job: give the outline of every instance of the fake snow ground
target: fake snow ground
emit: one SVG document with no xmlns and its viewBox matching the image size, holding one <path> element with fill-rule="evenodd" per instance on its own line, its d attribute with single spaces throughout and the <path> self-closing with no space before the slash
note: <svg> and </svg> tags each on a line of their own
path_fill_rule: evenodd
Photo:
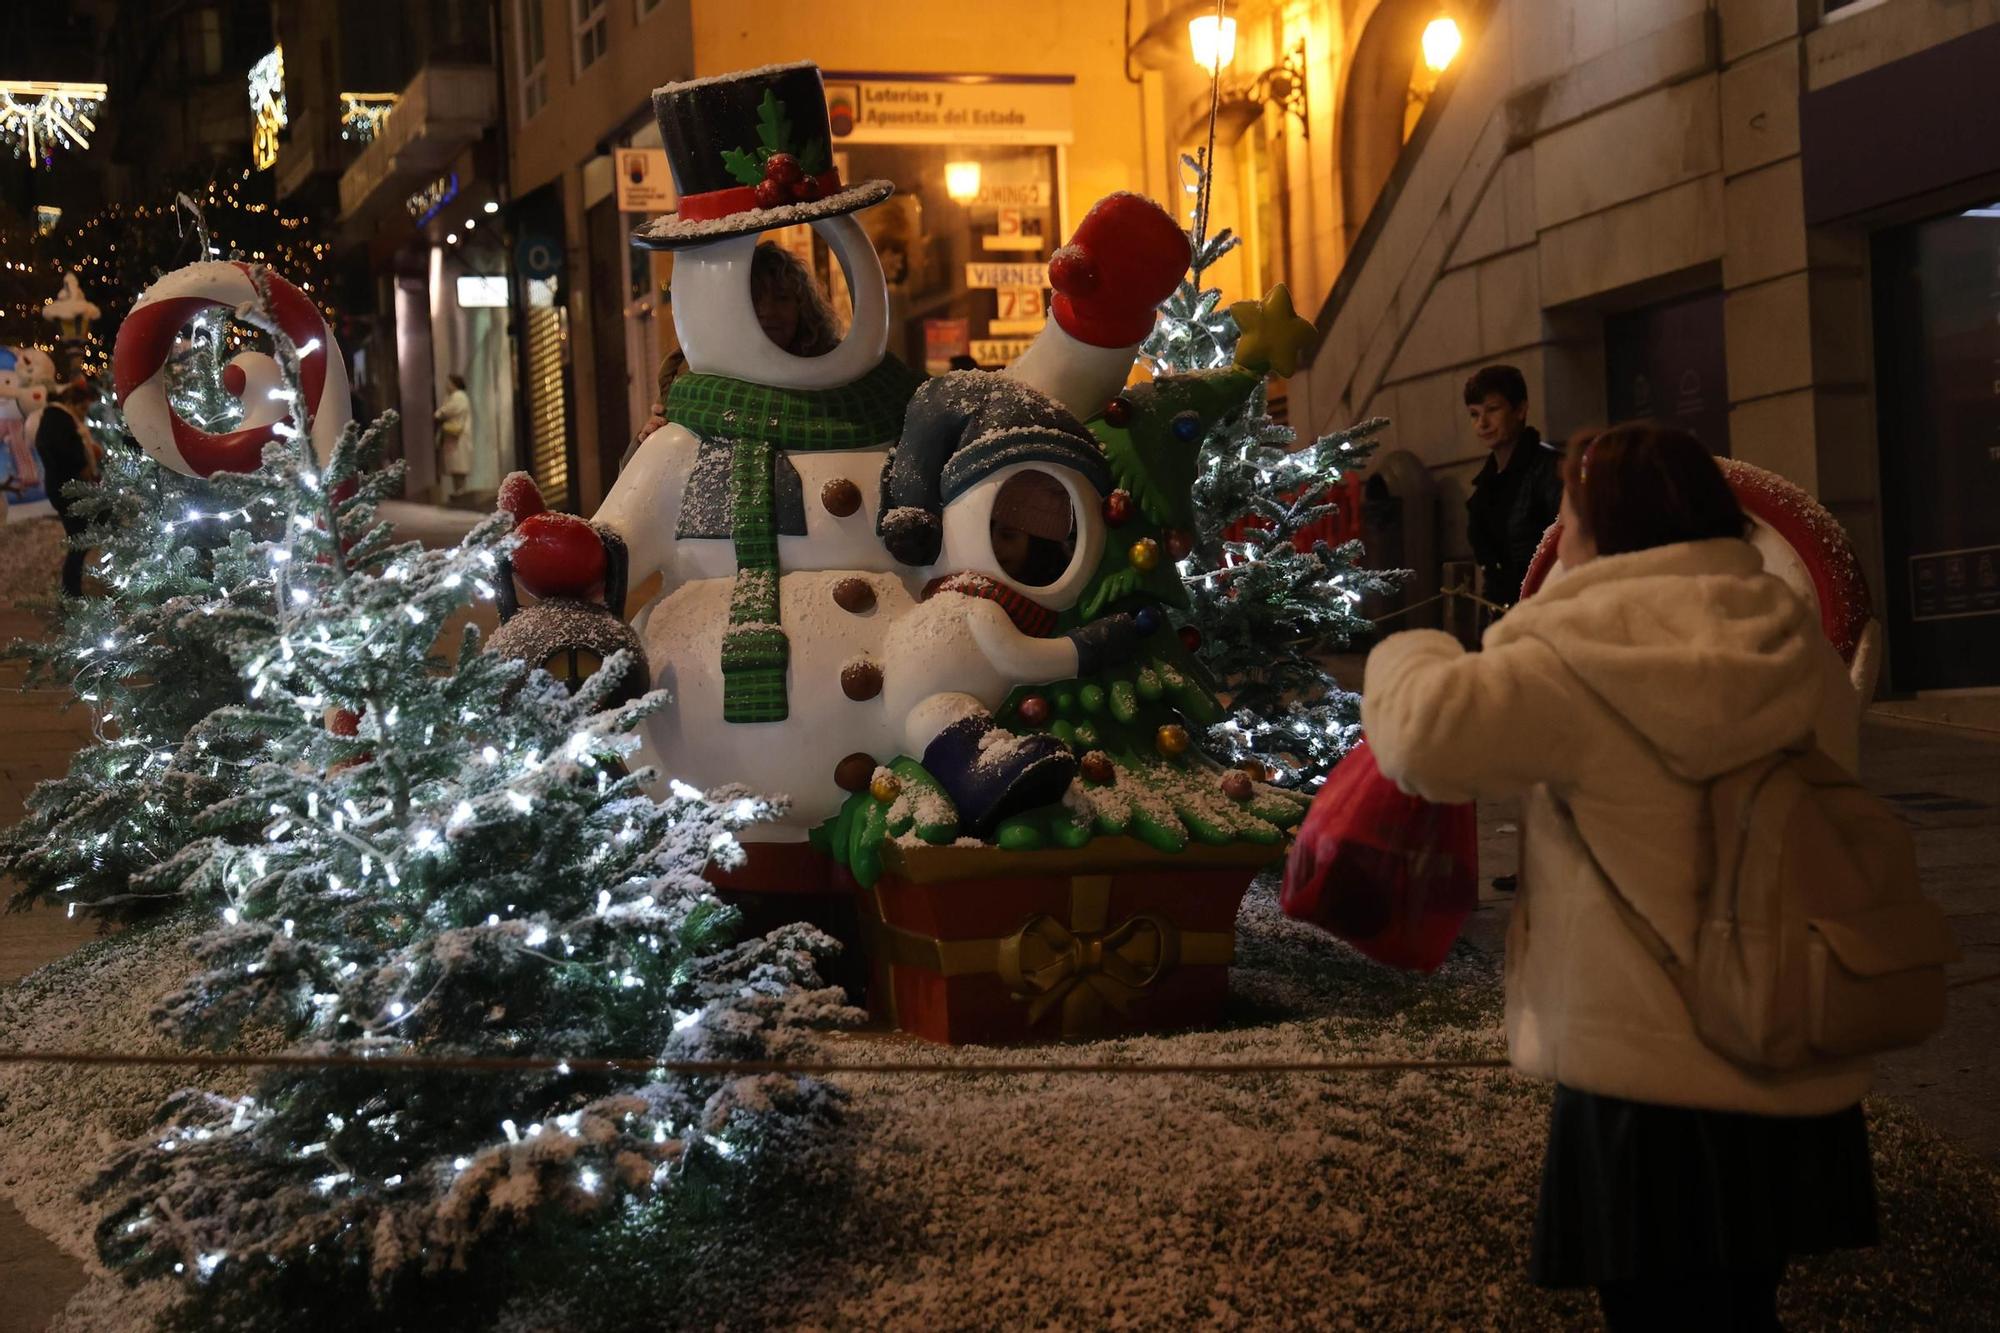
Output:
<svg viewBox="0 0 2000 1333">
<path fill-rule="evenodd" d="M 1546 1088 L 1502 1072 L 1439 1074 L 1147 1078 L 852 1075 L 844 1123 L 809 1150 L 763 1172 L 698 1249 L 646 1257 L 623 1277 L 629 1295 L 606 1305 L 599 1281 L 578 1281 L 575 1306 L 515 1311 L 509 1333 L 598 1327 L 751 1329 L 1546 1328 L 1594 1325 L 1592 1298 L 1539 1292 L 1522 1279 L 1548 1100 Z M 1278 913 L 1269 877 L 1246 899 L 1227 1025 L 1221 1030 L 1063 1046 L 1065 1058 L 1133 1060 L 1480 1056 L 1499 1052 L 1497 965 L 1467 946 L 1433 979 L 1393 975 Z M 1883 1248 L 1795 1264 L 1785 1304 L 1796 1328 L 1989 1327 L 2000 1292 L 2000 1196 L 1993 1173 L 1889 1104 L 1870 1108 L 1883 1196 Z M 169 1071 L 0 1069 L 0 1190 L 68 1252 L 87 1258 L 94 1216 L 73 1197 L 113 1141 L 140 1128 L 177 1078 Z M 151 999 L 186 967 L 187 927 L 170 924 L 92 946 L 0 995 L 0 1046 L 132 1047 Z M 169 1292 L 94 1276 L 53 1327 L 68 1333 L 154 1328 Z M 1009 1051 L 937 1048 L 869 1031 L 837 1038 L 835 1054 L 863 1059 L 1008 1060 Z"/>
</svg>

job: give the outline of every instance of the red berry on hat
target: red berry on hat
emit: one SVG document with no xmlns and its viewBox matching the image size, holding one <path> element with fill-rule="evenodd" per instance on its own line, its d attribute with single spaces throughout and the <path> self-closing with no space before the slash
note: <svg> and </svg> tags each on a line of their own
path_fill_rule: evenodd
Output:
<svg viewBox="0 0 2000 1333">
<path fill-rule="evenodd" d="M 807 176 L 790 186 L 793 199 L 804 202 L 811 202 L 820 199 L 825 191 L 818 178 Z"/>
<path fill-rule="evenodd" d="M 797 157 L 789 153 L 778 152 L 773 154 L 765 160 L 764 168 L 765 178 L 789 185 L 797 182 L 804 178 L 805 173 Z"/>
<path fill-rule="evenodd" d="M 753 186 L 753 194 L 757 207 L 763 209 L 776 209 L 789 202 L 790 192 L 784 184 L 768 177 Z"/>
</svg>

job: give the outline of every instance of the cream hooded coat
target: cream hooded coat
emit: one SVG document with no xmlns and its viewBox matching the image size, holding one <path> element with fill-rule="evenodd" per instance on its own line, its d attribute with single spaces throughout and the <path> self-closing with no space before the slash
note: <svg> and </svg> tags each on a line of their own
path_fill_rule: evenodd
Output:
<svg viewBox="0 0 2000 1333">
<path fill-rule="evenodd" d="M 1870 1081 L 1865 1061 L 1776 1076 L 1743 1071 L 1702 1044 L 1679 992 L 1618 914 L 1576 828 L 1628 900 L 1684 959 L 1691 953 L 1710 856 L 1703 783 L 1813 733 L 1826 752 L 1853 770 L 1857 764 L 1859 705 L 1813 616 L 1746 542 L 1719 539 L 1595 559 L 1544 588 L 1487 631 L 1482 652 L 1468 655 L 1451 637 L 1430 630 L 1397 634 L 1379 645 L 1368 659 L 1362 721 L 1381 770 L 1407 790 L 1442 803 L 1525 795 L 1523 863 L 1506 952 L 1506 1027 L 1514 1066 L 1584 1091 L 1648 1102 L 1767 1114 L 1815 1115 L 1859 1101 Z M 1575 826 L 1560 813 L 1553 796 L 1571 807 Z"/>
</svg>

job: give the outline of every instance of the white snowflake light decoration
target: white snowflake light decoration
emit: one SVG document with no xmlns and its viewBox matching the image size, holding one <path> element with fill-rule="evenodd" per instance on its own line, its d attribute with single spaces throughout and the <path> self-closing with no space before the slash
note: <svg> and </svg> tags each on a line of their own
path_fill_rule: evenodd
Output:
<svg viewBox="0 0 2000 1333">
<path fill-rule="evenodd" d="M 94 119 L 109 89 L 103 84 L 0 80 L 0 138 L 9 142 L 16 156 L 27 156 L 31 168 L 48 163 L 57 147 L 89 148 L 89 135 L 96 131 Z"/>
<path fill-rule="evenodd" d="M 248 90 L 253 119 L 252 159 L 257 170 L 265 170 L 276 163 L 279 147 L 279 132 L 288 125 L 288 113 L 285 99 L 283 54 L 281 44 L 254 63 L 248 73 Z"/>
</svg>

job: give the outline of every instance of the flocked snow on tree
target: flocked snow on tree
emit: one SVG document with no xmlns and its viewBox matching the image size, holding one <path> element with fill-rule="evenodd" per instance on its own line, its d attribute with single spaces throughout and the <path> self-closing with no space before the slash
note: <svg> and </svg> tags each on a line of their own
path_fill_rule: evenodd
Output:
<svg viewBox="0 0 2000 1333">
<path fill-rule="evenodd" d="M 251 543 L 272 538 L 286 515 L 285 478 L 270 469 L 202 478 L 185 475 L 122 443 L 123 421 L 108 394 L 92 412 L 93 431 L 106 448 L 100 485 L 77 482 L 76 512 L 92 525 L 81 543 L 96 554 L 92 568 L 107 595 L 62 601 L 45 639 L 14 642 L 6 653 L 27 663 L 29 684 L 67 687 L 92 714 L 94 740 L 75 753 L 66 776 L 37 785 L 22 823 L 0 833 L 0 871 L 18 880 L 17 900 L 67 904 L 71 910 L 123 915 L 158 902 L 133 888 L 130 880 L 192 840 L 194 815 L 233 791 L 261 743 L 253 736 L 226 737 L 204 722 L 215 710 L 244 700 L 248 687 L 230 662 L 226 643 L 271 602 L 271 567 L 250 555 Z M 225 317 L 213 310 L 196 316 L 168 366 L 169 393 L 180 416 L 208 431 L 232 430 L 242 418 L 243 403 L 224 389 Z"/>
<path fill-rule="evenodd" d="M 1206 730 L 1204 747 L 1224 764 L 1260 763 L 1276 784 L 1312 791 L 1359 737 L 1359 696 L 1342 688 L 1324 663 L 1328 656 L 1350 650 L 1374 628 L 1358 607 L 1366 595 L 1395 589 L 1397 575 L 1361 568 L 1362 545 L 1296 540 L 1331 512 L 1330 488 L 1368 460 L 1387 421 L 1378 417 L 1296 448 L 1296 434 L 1270 417 L 1261 383 L 1242 406 L 1206 435 L 1193 488 L 1196 522 L 1192 551 L 1179 565 L 1192 603 L 1184 621 L 1199 632 L 1198 656 L 1229 697 L 1229 715 Z M 1198 236 L 1192 272 L 1166 304 L 1141 353 L 1157 377 L 1230 365 L 1242 344 L 1274 342 L 1256 349 L 1289 375 L 1301 347 L 1287 341 L 1302 322 L 1253 302 L 1220 309 L 1218 289 L 1201 287 L 1201 273 L 1241 242 L 1226 228 L 1212 237 Z M 1199 187 L 1203 168 L 1195 158 L 1186 159 Z"/>
<path fill-rule="evenodd" d="M 201 643 L 228 666 L 189 738 L 233 757 L 224 796 L 192 819 L 193 833 L 173 855 L 132 875 L 136 894 L 185 898 L 218 917 L 195 947 L 200 970 L 155 1010 L 162 1027 L 192 1043 L 227 1047 L 245 1038 L 327 1056 L 629 1055 L 702 1060 L 770 1057 L 787 1033 L 854 1017 L 815 972 L 829 941 L 805 926 L 734 945 L 734 915 L 708 892 L 703 869 L 741 856 L 730 832 L 771 812 L 740 790 L 707 795 L 678 784 L 658 803 L 624 767 L 636 722 L 666 701 L 662 693 L 599 712 L 623 665 L 615 658 L 578 691 L 482 647 L 476 627 L 452 628 L 477 598 L 491 598 L 510 520 L 499 514 L 446 551 L 396 543 L 375 509 L 400 483 L 399 469 L 372 470 L 380 434 L 348 427 L 327 461 L 316 459 L 306 431 L 285 424 L 256 475 L 212 478 L 227 543 L 158 557 L 188 566 L 172 599 L 114 573 L 105 601 L 112 634 L 171 634 L 179 616 L 212 622 Z M 269 1073 L 243 1098 L 185 1090 L 164 1109 L 161 1128 L 118 1153 L 93 1191 L 109 1210 L 98 1231 L 104 1261 L 133 1275 L 181 1275 L 202 1318 L 262 1322 L 307 1300 L 329 1321 L 352 1317 L 347 1296 L 377 1301 L 371 1327 L 476 1317 L 507 1290 L 489 1279 L 509 1245 L 546 1244 L 552 1228 L 675 1213 L 701 1178 L 731 1171 L 773 1131 L 808 1125 L 831 1108 L 823 1089 L 795 1078 L 716 1079 L 431 1070 L 413 1073 L 349 1066 Z M 274 342 L 290 422 L 306 422 L 296 349 L 265 311 L 250 311 Z M 172 607 L 155 626 L 124 599 L 135 590 Z"/>
</svg>

